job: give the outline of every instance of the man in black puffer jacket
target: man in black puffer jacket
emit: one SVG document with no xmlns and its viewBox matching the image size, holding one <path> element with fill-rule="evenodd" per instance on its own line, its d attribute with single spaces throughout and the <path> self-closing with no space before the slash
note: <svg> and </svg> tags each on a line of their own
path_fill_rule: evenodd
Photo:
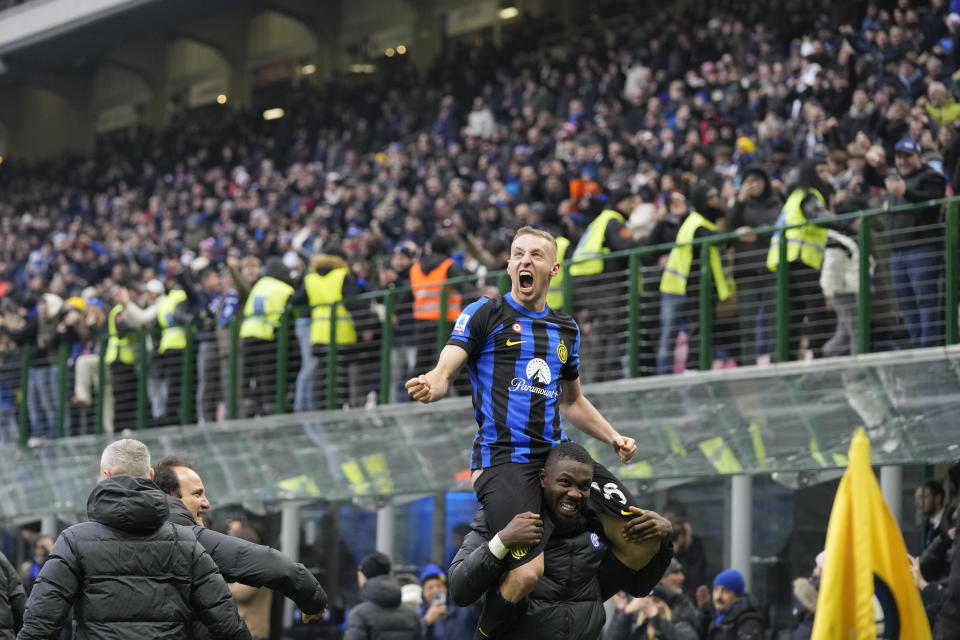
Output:
<svg viewBox="0 0 960 640">
<path fill-rule="evenodd" d="M 358 578 L 360 585 L 362 602 L 349 611 L 347 625 L 343 640 L 422 640 L 424 633 L 419 616 L 416 610 L 401 603 L 401 592 L 398 582 L 390 575 L 390 559 L 385 554 L 374 552 L 363 559 L 359 565 Z"/>
<path fill-rule="evenodd" d="M 46 640 L 57 633 L 70 608 L 74 607 L 75 640 L 145 640 L 150 639 L 185 640 L 191 637 L 191 622 L 198 617 L 217 639 L 250 640 L 251 636 L 239 615 L 228 588 L 216 566 L 189 528 L 168 523 L 167 497 L 153 484 L 148 449 L 136 440 L 125 439 L 114 442 L 105 449 L 101 461 L 101 480 L 90 496 L 87 507 L 89 521 L 69 527 L 59 537 L 29 597 L 19 640 Z"/>
<path fill-rule="evenodd" d="M 612 546 L 603 535 L 602 524 L 590 518 L 586 506 L 592 480 L 593 462 L 586 450 L 574 443 L 566 442 L 552 449 L 541 472 L 541 482 L 544 488 L 543 502 L 549 515 L 555 519 L 555 528 L 545 548 L 544 574 L 526 601 L 513 606 L 526 606 L 526 611 L 512 627 L 499 637 L 531 639 L 596 638 L 605 623 L 604 601 L 621 589 L 639 597 L 647 595 L 660 579 L 672 558 L 669 521 L 647 511 L 627 523 L 629 541 L 660 537 L 663 541 L 659 552 L 641 569 L 635 570 L 623 564 Z M 493 535 L 487 528 L 483 508 L 477 513 L 470 532 L 451 564 L 449 573 L 451 594 L 457 605 L 466 606 L 480 598 L 505 574 L 507 553 L 519 554 L 536 544 L 542 531 L 542 522 L 537 514 L 519 514 L 501 531 Z M 495 612 L 504 605 L 490 594 L 484 604 Z M 479 629 L 474 638 L 489 638 L 486 631 Z"/>
<path fill-rule="evenodd" d="M 169 513 L 167 520 L 172 523 L 192 528 L 198 540 L 217 565 L 225 580 L 255 587 L 266 587 L 277 591 L 294 602 L 304 615 L 305 622 L 320 617 L 327 605 L 327 594 L 317 580 L 304 565 L 293 561 L 280 551 L 233 536 L 229 536 L 197 524 L 196 515 L 186 506 L 191 495 L 204 490 L 202 480 L 189 460 L 168 455 L 153 464 L 154 480 L 161 491 L 167 494 Z M 194 638 L 205 638 L 206 633 L 196 629 Z"/>
<path fill-rule="evenodd" d="M 22 626 L 25 603 L 26 599 L 19 575 L 4 554 L 0 553 L 0 640 L 13 640 Z"/>
</svg>

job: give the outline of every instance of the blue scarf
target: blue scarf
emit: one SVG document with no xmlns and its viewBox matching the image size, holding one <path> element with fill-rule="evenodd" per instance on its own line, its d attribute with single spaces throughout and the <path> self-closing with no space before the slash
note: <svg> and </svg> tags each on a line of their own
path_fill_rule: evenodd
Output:
<svg viewBox="0 0 960 640">
<path fill-rule="evenodd" d="M 717 611 L 715 615 L 715 622 L 718 627 L 724 622 L 726 616 L 735 609 L 741 605 L 742 601 L 741 599 L 723 611 Z"/>
</svg>

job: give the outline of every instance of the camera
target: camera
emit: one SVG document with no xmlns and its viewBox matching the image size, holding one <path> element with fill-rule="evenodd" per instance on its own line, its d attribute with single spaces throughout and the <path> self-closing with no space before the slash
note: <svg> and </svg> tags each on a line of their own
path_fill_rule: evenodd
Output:
<svg viewBox="0 0 960 640">
<path fill-rule="evenodd" d="M 886 174 L 886 179 L 891 180 L 899 180 L 900 176 L 899 172 L 895 169 L 889 169 Z"/>
<path fill-rule="evenodd" d="M 446 603 L 446 596 L 443 592 L 438 592 L 433 595 L 432 603 Z"/>
</svg>

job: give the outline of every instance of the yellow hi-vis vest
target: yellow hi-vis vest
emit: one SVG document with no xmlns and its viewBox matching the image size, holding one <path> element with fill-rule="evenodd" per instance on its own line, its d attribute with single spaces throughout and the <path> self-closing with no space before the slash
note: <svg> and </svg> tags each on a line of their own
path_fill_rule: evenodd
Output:
<svg viewBox="0 0 960 640">
<path fill-rule="evenodd" d="M 801 262 L 812 268 L 819 270 L 822 264 L 827 240 L 827 229 L 813 224 L 807 224 L 802 226 L 788 229 L 773 236 L 767 258 L 767 266 L 770 271 L 776 271 L 779 261 L 779 243 L 785 235 L 787 243 L 787 262 L 794 262 L 799 258 Z M 783 225 L 788 226 L 805 223 L 807 219 L 801 207 L 803 201 L 808 193 L 813 193 L 826 207 L 826 201 L 819 191 L 814 189 L 806 190 L 799 187 L 791 193 L 782 210 Z"/>
<path fill-rule="evenodd" d="M 691 210 L 681 225 L 676 238 L 676 244 L 670 252 L 660 284 L 660 292 L 677 295 L 686 295 L 687 284 L 693 259 L 694 248 L 690 243 L 694 240 L 696 229 L 704 227 L 711 231 L 717 231 L 718 226 L 697 212 Z M 718 295 L 719 300 L 723 301 L 729 298 L 731 294 L 731 288 L 724 273 L 718 249 L 711 245 L 709 258 L 711 271 Z"/>
<path fill-rule="evenodd" d="M 331 330 L 330 309 L 332 304 L 336 302 L 336 322 L 335 337 L 337 345 L 357 343 L 357 336 L 353 319 L 351 315 L 344 305 L 339 303 L 343 298 L 342 291 L 343 283 L 348 273 L 346 266 L 330 270 L 325 276 L 314 272 L 304 277 L 304 284 L 311 309 L 311 325 L 310 340 L 312 344 L 331 344 Z"/>
<path fill-rule="evenodd" d="M 159 346 L 158 353 L 162 354 L 169 350 L 182 350 L 186 348 L 187 341 L 186 328 L 174 325 L 174 315 L 176 307 L 182 302 L 187 300 L 186 292 L 182 290 L 172 290 L 158 306 L 157 321 L 162 330 Z"/>
<path fill-rule="evenodd" d="M 241 325 L 239 334 L 240 338 L 256 338 L 267 341 L 272 341 L 282 313 L 289 298 L 294 292 L 291 286 L 275 278 L 266 276 L 259 279 L 254 285 L 249 294 L 244 307 L 244 319 Z"/>
<path fill-rule="evenodd" d="M 611 220 L 616 220 L 622 223 L 625 221 L 623 215 L 614 210 L 608 209 L 601 212 L 599 216 L 589 225 L 573 253 L 572 260 L 569 271 L 572 276 L 596 275 L 603 272 L 604 262 L 600 257 L 610 252 L 609 248 L 603 246 L 606 228 Z"/>
<path fill-rule="evenodd" d="M 116 320 L 117 315 L 122 312 L 124 306 L 117 304 L 111 310 L 108 317 L 108 327 L 109 335 L 105 357 L 105 361 L 108 365 L 118 360 L 123 364 L 132 365 L 135 363 L 135 335 L 129 332 L 121 336 L 118 330 Z"/>
<path fill-rule="evenodd" d="M 552 309 L 561 310 L 563 305 L 563 268 L 552 278 L 550 284 L 547 297 L 547 305 Z M 557 249 L 557 262 L 562 263 L 565 258 L 566 252 L 570 244 L 569 240 L 562 236 L 556 237 Z"/>
</svg>

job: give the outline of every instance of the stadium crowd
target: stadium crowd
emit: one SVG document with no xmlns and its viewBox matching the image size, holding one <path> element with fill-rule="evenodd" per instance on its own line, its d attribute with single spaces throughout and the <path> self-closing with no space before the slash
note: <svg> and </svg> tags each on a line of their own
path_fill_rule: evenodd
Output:
<svg viewBox="0 0 960 640">
<path fill-rule="evenodd" d="M 420 74 L 400 56 L 385 61 L 380 74 L 273 92 L 267 107 L 282 102 L 286 117 L 267 122 L 256 112 L 220 107 L 180 112 L 167 129 L 104 135 L 90 157 L 68 155 L 38 164 L 4 163 L 0 175 L 0 277 L 2 348 L 35 346 L 27 396 L 33 442 L 55 435 L 61 344 L 75 365 L 74 405 L 90 406 L 100 340 L 109 336 L 107 426 L 134 422 L 137 349 L 129 331 L 153 328 L 150 395 L 153 424 L 177 423 L 183 327 L 197 323 L 197 420 L 223 418 L 230 320 L 242 312 L 244 414 L 269 412 L 276 320 L 285 305 L 308 304 L 315 310 L 296 324 L 294 410 L 322 407 L 318 381 L 333 336 L 354 363 L 372 363 L 337 392 L 337 405 L 362 405 L 375 393 L 382 307 L 350 302 L 339 312 L 335 337 L 315 305 L 362 293 L 503 268 L 514 230 L 526 224 L 551 230 L 570 246 L 563 258 L 700 238 L 728 229 L 742 235 L 715 253 L 716 359 L 719 367 L 770 361 L 777 237 L 749 233 L 753 228 L 944 196 L 960 177 L 960 14 L 944 0 L 921 3 L 899 0 L 894 7 L 791 3 L 790 19 L 773 17 L 759 4 L 738 15 L 704 7 L 677 17 L 643 7 L 564 40 L 540 39 L 554 25 L 538 19 L 508 32 L 502 47 L 450 44 L 429 72 Z M 873 348 L 927 347 L 942 340 L 942 210 L 934 207 L 873 222 L 901 244 L 873 250 Z M 857 224 L 809 225 L 784 237 L 789 244 L 791 357 L 837 355 L 856 351 Z M 644 256 L 644 295 L 653 301 L 642 373 L 667 373 L 697 366 L 698 257 L 666 248 Z M 584 336 L 609 366 L 586 370 L 587 379 L 617 378 L 625 319 L 595 294 L 574 296 Z M 400 297 L 393 340 L 397 381 L 434 356 L 429 298 Z M 11 439 L 16 366 L 12 355 L 1 373 L 0 402 Z M 621 281 L 624 266 L 612 261 L 572 273 L 583 291 L 604 274 Z M 451 307 L 467 303 L 493 282 L 451 288 Z M 812 255 L 793 244 L 816 244 Z M 596 245 L 581 239 L 595 229 Z"/>
</svg>

